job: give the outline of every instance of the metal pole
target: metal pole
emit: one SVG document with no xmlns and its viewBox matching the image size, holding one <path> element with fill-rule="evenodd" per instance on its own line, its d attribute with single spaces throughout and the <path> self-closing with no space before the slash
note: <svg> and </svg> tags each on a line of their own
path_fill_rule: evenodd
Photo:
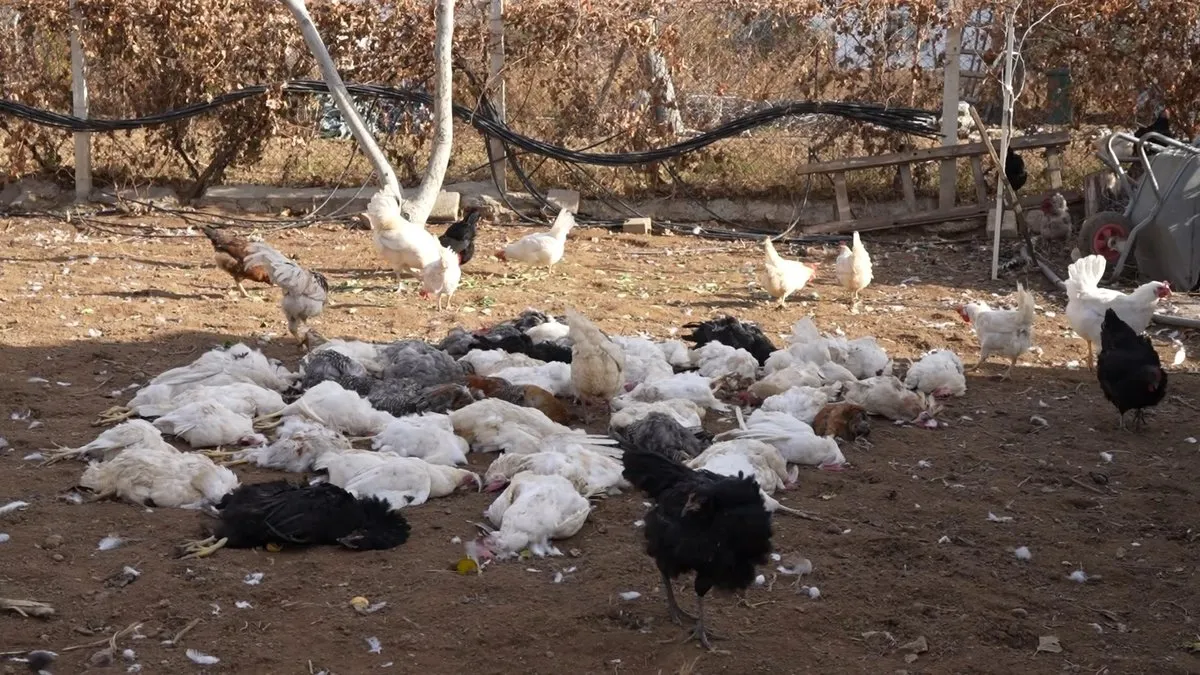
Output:
<svg viewBox="0 0 1200 675">
<path fill-rule="evenodd" d="M 1015 65 L 1015 24 L 1016 6 L 1008 8 L 1005 21 L 1006 30 L 1005 61 L 1002 79 L 1002 92 L 1003 98 L 1000 145 L 999 150 L 1000 163 L 997 174 L 1003 173 L 1003 163 L 1006 158 L 1011 138 L 1014 101 L 1013 100 L 1013 72 Z M 998 280 L 1000 243 L 1004 212 L 1004 192 L 1000 177 L 997 181 L 992 267 L 992 280 Z"/>
<path fill-rule="evenodd" d="M 82 21 L 77 6 L 76 0 L 70 0 L 69 6 L 70 16 L 69 38 L 71 57 L 73 113 L 76 118 L 84 119 L 88 118 L 88 99 L 85 64 L 80 33 Z M 85 202 L 89 200 L 92 189 L 92 181 L 90 147 L 90 132 L 75 132 L 74 136 L 75 176 L 75 197 L 77 202 Z"/>
</svg>

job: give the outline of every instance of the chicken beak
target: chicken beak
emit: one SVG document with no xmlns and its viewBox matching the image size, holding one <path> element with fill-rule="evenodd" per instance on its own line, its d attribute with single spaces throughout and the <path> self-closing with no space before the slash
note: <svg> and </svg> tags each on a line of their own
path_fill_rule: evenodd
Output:
<svg viewBox="0 0 1200 675">
<path fill-rule="evenodd" d="M 483 489 L 489 492 L 496 492 L 502 490 L 507 485 L 508 481 L 503 479 L 494 479 L 496 480 L 489 481 Z"/>
</svg>

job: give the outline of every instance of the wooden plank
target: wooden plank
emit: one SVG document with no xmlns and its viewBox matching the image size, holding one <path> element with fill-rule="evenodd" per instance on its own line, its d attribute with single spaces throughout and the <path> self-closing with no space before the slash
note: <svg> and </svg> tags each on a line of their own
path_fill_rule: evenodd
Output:
<svg viewBox="0 0 1200 675">
<path fill-rule="evenodd" d="M 986 204 L 989 199 L 989 191 L 987 182 L 983 171 L 982 156 L 973 156 L 969 159 L 976 190 L 977 203 L 982 204 Z"/>
<path fill-rule="evenodd" d="M 935 148 L 922 149 L 864 157 L 857 157 L 800 166 L 794 172 L 799 175 L 820 174 L 886 167 L 906 163 L 969 157 L 973 155 L 983 155 L 987 153 L 985 146 L 981 143 L 967 143 Z M 1070 132 L 1058 132 L 1051 134 L 1030 135 L 1012 139 L 1010 146 L 1017 150 L 1066 146 L 1070 143 Z"/>
<path fill-rule="evenodd" d="M 836 203 L 835 218 L 838 221 L 849 221 L 853 219 L 850 208 L 845 173 L 838 172 L 831 175 L 834 186 Z"/>
<path fill-rule="evenodd" d="M 917 207 L 914 182 L 912 168 L 910 164 L 905 163 L 899 165 L 898 169 L 900 177 L 903 197 L 906 207 L 912 212 L 916 212 Z"/>
<path fill-rule="evenodd" d="M 982 219 L 992 210 L 990 206 L 981 204 L 970 204 L 944 209 L 907 214 L 890 214 L 885 216 L 847 221 L 838 221 L 804 226 L 800 229 L 803 234 L 848 234 L 854 231 L 871 231 L 923 225 L 959 220 Z M 1020 201 L 1025 209 L 1037 209 L 1048 194 L 1023 196 Z M 1069 205 L 1081 201 L 1084 195 L 1078 191 L 1062 191 L 1063 196 L 1067 199 Z"/>
<path fill-rule="evenodd" d="M 1095 172 L 1084 177 L 1084 219 L 1089 218 L 1100 211 L 1102 185 L 1101 187 L 1100 172 Z"/>
<path fill-rule="evenodd" d="M 1052 189 L 1057 190 L 1061 189 L 1063 185 L 1062 174 L 1062 155 L 1061 148 L 1053 147 L 1048 147 L 1045 149 L 1046 167 L 1046 172 Z"/>
</svg>

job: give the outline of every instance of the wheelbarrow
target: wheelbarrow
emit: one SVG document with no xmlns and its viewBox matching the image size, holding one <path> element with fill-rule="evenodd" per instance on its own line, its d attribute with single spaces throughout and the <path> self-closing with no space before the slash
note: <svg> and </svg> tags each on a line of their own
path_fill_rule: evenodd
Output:
<svg viewBox="0 0 1200 675">
<path fill-rule="evenodd" d="M 1094 214 L 1081 225 L 1077 244 L 1082 255 L 1099 254 L 1109 261 L 1110 281 L 1115 281 L 1123 272 L 1130 256 L 1134 257 L 1139 274 L 1145 278 L 1169 282 L 1174 289 L 1194 290 L 1200 280 L 1200 148 L 1151 132 L 1139 139 L 1127 133 L 1111 134 L 1098 156 L 1116 175 L 1119 188 L 1127 199 L 1124 212 L 1107 211 Z M 1140 177 L 1132 179 L 1114 150 L 1114 141 L 1126 144 L 1145 169 Z"/>
</svg>

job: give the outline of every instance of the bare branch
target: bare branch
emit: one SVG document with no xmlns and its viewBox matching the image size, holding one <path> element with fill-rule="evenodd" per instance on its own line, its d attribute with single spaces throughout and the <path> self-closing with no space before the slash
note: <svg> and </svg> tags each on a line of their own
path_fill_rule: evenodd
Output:
<svg viewBox="0 0 1200 675">
<path fill-rule="evenodd" d="M 393 192 L 399 197 L 401 193 L 399 184 L 395 174 L 383 153 L 357 111 L 330 55 L 305 5 L 305 0 L 283 0 L 300 25 L 306 44 L 316 59 L 333 98 L 344 119 L 380 178 L 384 188 Z"/>
</svg>

